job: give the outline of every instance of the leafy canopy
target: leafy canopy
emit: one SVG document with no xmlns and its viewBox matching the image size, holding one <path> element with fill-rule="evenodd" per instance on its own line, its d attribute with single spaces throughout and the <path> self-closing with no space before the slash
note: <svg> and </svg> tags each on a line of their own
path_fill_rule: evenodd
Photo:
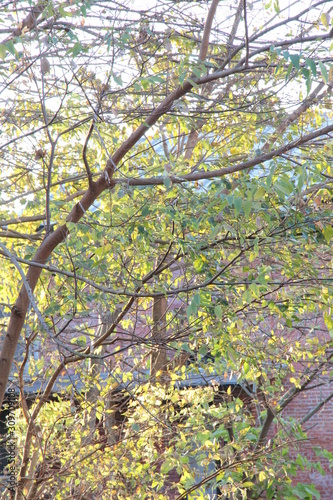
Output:
<svg viewBox="0 0 333 500">
<path fill-rule="evenodd" d="M 0 254 L 1 258 L 0 298 L 3 324 L 0 389 L 3 397 L 7 381 L 20 388 L 17 498 L 68 497 L 93 498 L 205 498 L 212 490 L 239 498 L 259 498 L 264 490 L 269 498 L 320 498 L 315 486 L 291 483 L 291 477 L 302 469 L 324 470 L 306 459 L 301 444 L 306 437 L 303 426 L 322 406 L 314 406 L 302 420 L 292 417 L 292 402 L 312 384 L 328 388 L 333 326 L 331 315 L 332 243 L 331 197 L 332 123 L 332 32 L 328 2 L 233 2 L 176 1 L 150 2 L 146 11 L 135 1 L 35 1 L 3 2 L 0 8 L 1 148 Z M 35 397 L 26 402 L 28 388 L 34 387 Z M 329 451 L 316 450 L 328 460 L 333 460 Z"/>
</svg>

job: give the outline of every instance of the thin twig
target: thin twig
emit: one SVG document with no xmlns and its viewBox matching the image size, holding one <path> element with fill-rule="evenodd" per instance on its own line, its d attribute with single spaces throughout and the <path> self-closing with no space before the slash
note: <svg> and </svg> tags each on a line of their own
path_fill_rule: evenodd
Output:
<svg viewBox="0 0 333 500">
<path fill-rule="evenodd" d="M 93 189 L 93 179 L 92 175 L 86 155 L 88 142 L 91 136 L 92 132 L 94 128 L 94 121 L 93 121 L 90 126 L 85 142 L 83 148 L 82 154 L 87 174 L 89 186 L 90 189 Z"/>
<path fill-rule="evenodd" d="M 331 392 L 328 396 L 317 405 L 304 417 L 300 420 L 300 424 L 302 425 L 308 421 L 310 419 L 327 403 L 333 398 L 333 392 Z"/>
</svg>

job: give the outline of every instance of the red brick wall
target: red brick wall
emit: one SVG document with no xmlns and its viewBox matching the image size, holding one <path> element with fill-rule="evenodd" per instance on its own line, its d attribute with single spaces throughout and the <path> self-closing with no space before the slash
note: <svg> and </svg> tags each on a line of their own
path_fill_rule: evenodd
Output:
<svg viewBox="0 0 333 500">
<path fill-rule="evenodd" d="M 309 460 L 315 462 L 320 462 L 326 473 L 324 477 L 317 471 L 301 471 L 293 483 L 313 483 L 321 494 L 322 500 L 333 500 L 333 470 L 329 468 L 329 464 L 328 459 L 318 458 L 313 450 L 313 447 L 321 447 L 333 453 L 333 398 L 315 415 L 307 422 L 303 426 L 303 430 L 307 431 L 308 441 L 299 443 L 298 448 L 299 452 Z M 333 390 L 333 384 L 327 384 L 302 393 L 285 409 L 284 415 L 293 417 L 299 420 L 303 418 L 319 403 L 328 396 Z M 296 447 L 295 453 L 298 451 Z"/>
</svg>

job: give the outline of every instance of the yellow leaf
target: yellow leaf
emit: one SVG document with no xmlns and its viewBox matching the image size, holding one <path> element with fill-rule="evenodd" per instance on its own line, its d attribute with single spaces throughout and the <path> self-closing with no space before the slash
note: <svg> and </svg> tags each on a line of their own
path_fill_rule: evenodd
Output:
<svg viewBox="0 0 333 500">
<path fill-rule="evenodd" d="M 259 471 L 259 481 L 264 481 L 266 479 L 266 475 L 265 472 L 261 471 L 260 473 Z"/>
<path fill-rule="evenodd" d="M 323 13 L 322 15 L 321 13 L 320 19 L 323 25 L 327 28 L 329 27 L 329 15 L 327 13 Z"/>
</svg>

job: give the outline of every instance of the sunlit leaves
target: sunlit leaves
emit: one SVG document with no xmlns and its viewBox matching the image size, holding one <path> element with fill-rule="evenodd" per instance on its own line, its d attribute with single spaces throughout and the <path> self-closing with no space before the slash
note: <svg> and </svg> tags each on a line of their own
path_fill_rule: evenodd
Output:
<svg viewBox="0 0 333 500">
<path fill-rule="evenodd" d="M 232 16 L 225 16 L 220 2 L 205 63 L 198 61 L 207 2 L 183 3 L 184 13 L 176 2 L 159 3 L 155 14 L 124 5 L 116 14 L 110 3 L 72 2 L 68 5 L 49 1 L 37 29 L 0 45 L 2 83 L 6 90 L 1 113 L 2 163 L 1 221 L 30 216 L 30 222 L 3 223 L 1 236 L 25 270 L 40 244 L 47 245 L 47 227 L 56 232 L 72 210 L 78 223 L 68 222 L 66 238 L 42 264 L 45 268 L 33 293 L 54 337 L 42 330 L 34 310 L 30 308 L 21 345 L 29 351 L 29 377 L 45 386 L 54 369 L 74 352 L 83 356 L 63 369 L 55 391 L 64 390 L 56 402 L 46 405 L 36 422 L 42 429 L 38 459 L 41 467 L 46 456 L 58 457 L 62 468 L 45 487 L 60 498 L 87 495 L 127 498 L 170 498 L 172 489 L 182 492 L 216 470 L 209 487 L 218 485 L 223 496 L 254 497 L 267 490 L 267 498 L 310 495 L 309 491 L 290 486 L 290 477 L 304 463 L 288 461 L 289 442 L 304 438 L 284 413 L 280 415 L 281 400 L 288 389 L 301 390 L 303 371 L 323 360 L 332 335 L 331 251 L 332 238 L 330 186 L 332 146 L 329 136 L 302 144 L 304 135 L 332 122 L 331 98 L 324 87 L 308 107 L 307 95 L 322 81 L 328 84 L 330 71 L 329 51 L 317 25 L 310 41 L 293 43 L 304 24 L 263 35 L 280 12 L 279 2 L 267 2 L 265 10 L 254 3 L 247 4 L 250 34 L 249 65 L 245 67 L 246 50 L 241 30 L 233 42 L 229 40 Z M 6 326 L 22 279 L 12 262 L 4 258 L 0 283 L 3 322 Z M 261 452 L 255 447 L 269 407 L 283 425 Z M 165 335 L 160 338 L 152 317 L 154 299 L 167 298 Z M 114 173 L 116 185 L 105 191 L 105 165 L 127 144 Z M 164 352 L 167 366 L 156 374 L 163 384 L 150 377 L 152 353 Z M 89 184 L 82 150 L 91 124 L 95 124 L 85 156 L 94 182 Z M 155 109 L 180 86 L 180 99 Z M 101 328 L 110 329 L 99 348 L 94 347 Z M 281 155 L 273 150 L 295 141 L 295 148 Z M 50 72 L 40 68 L 41 56 L 50 61 Z M 205 498 L 205 486 L 192 493 L 193 498 Z M 144 127 L 145 132 L 137 142 L 128 139 Z M 158 120 L 149 128 L 148 117 L 157 112 Z M 87 207 L 97 188 L 99 197 Z M 22 441 L 27 427 L 20 422 Z M 100 430 L 109 432 L 107 445 Z M 52 16 L 52 31 L 48 27 L 47 16 Z M 178 473 L 177 485 L 168 480 Z M 277 40 L 269 51 L 267 40 Z M 187 80 L 194 86 L 185 94 Z M 325 29 L 329 19 L 319 19 Z M 216 70 L 223 75 L 214 81 Z M 113 318 L 103 323 L 104 314 Z"/>
</svg>

